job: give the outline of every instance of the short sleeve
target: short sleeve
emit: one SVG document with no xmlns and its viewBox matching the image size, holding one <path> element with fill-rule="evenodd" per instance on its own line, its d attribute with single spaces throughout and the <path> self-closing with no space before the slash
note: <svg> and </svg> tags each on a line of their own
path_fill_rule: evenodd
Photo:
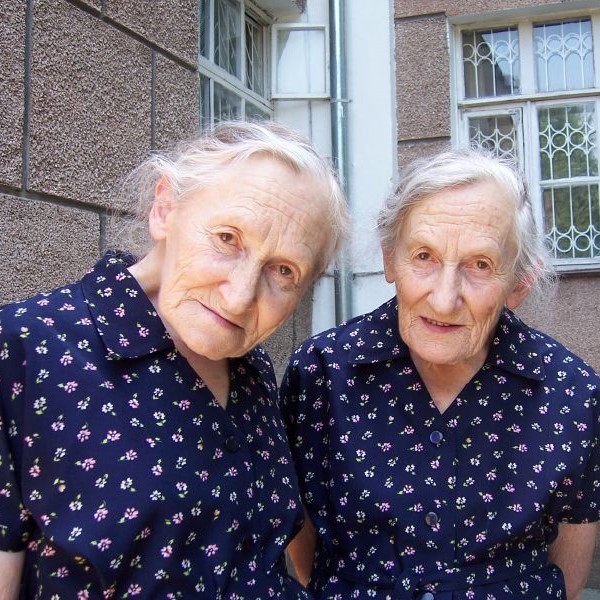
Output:
<svg viewBox="0 0 600 600">
<path fill-rule="evenodd" d="M 19 416 L 24 401 L 25 387 L 23 370 L 21 366 L 24 362 L 19 341 L 9 342 L 10 337 L 5 328 L 6 314 L 4 310 L 0 312 L 0 551 L 18 551 L 24 549 L 29 536 L 28 528 L 29 524 L 28 513 L 24 506 L 19 483 L 20 477 L 18 444 L 22 443 L 23 437 L 22 424 Z"/>
</svg>

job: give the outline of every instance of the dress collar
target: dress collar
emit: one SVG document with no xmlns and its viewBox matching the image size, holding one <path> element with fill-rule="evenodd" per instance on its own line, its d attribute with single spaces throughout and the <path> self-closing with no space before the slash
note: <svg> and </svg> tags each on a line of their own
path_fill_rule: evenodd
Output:
<svg viewBox="0 0 600 600">
<path fill-rule="evenodd" d="M 409 356 L 409 349 L 398 333 L 397 299 L 393 298 L 372 312 L 348 322 L 340 339 L 342 345 L 348 352 L 348 362 L 354 364 L 368 364 L 391 361 L 398 358 Z M 529 328 L 510 310 L 504 309 L 501 314 L 494 338 L 485 365 L 494 366 L 511 373 L 527 378 L 541 381 L 545 379 L 542 357 L 540 353 L 541 342 L 539 333 Z"/>
</svg>

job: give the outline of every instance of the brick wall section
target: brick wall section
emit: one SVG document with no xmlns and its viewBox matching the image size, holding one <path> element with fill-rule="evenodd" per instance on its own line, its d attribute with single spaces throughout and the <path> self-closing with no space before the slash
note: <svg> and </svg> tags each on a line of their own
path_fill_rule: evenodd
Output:
<svg viewBox="0 0 600 600">
<path fill-rule="evenodd" d="M 569 0 L 504 0 L 501 4 L 496 0 L 395 0 L 395 47 L 398 117 L 398 156 L 400 175 L 408 162 L 417 157 L 431 155 L 451 145 L 450 64 L 448 41 L 449 17 L 483 14 L 492 15 L 500 5 L 502 10 L 556 5 L 557 9 L 568 8 Z M 543 311 L 527 303 L 519 312 L 527 323 L 551 335 L 588 361 L 596 370 L 600 371 L 600 277 L 596 274 L 588 276 L 564 276 L 555 298 L 550 298 Z M 588 586 L 600 590 L 600 536 Z"/>
</svg>

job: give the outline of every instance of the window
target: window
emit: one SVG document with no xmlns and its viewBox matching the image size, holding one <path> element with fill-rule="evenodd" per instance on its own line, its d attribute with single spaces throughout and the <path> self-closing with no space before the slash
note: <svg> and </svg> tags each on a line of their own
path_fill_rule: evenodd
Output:
<svg viewBox="0 0 600 600">
<path fill-rule="evenodd" d="M 267 93 L 268 87 L 267 74 L 268 41 L 266 20 L 255 7 L 251 8 L 245 0 L 200 0 L 200 58 L 201 113 L 203 124 L 210 126 L 216 121 L 232 118 L 261 119 L 271 119 L 272 109 Z"/>
<path fill-rule="evenodd" d="M 461 143 L 490 149 L 500 155 L 509 155 L 518 160 L 529 180 L 538 223 L 545 236 L 559 270 L 581 270 L 600 269 L 600 183 L 598 126 L 600 109 L 600 13 L 591 15 L 543 20 L 522 20 L 497 26 L 457 29 L 455 40 L 460 75 L 458 89 L 458 138 Z"/>
</svg>

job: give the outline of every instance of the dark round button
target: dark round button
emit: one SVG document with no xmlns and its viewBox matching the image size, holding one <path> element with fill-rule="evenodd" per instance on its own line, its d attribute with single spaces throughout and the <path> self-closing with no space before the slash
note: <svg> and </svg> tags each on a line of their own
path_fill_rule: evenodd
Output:
<svg viewBox="0 0 600 600">
<path fill-rule="evenodd" d="M 233 435 L 232 435 L 225 440 L 225 447 L 227 451 L 233 453 L 237 452 L 240 448 L 240 443 L 238 439 Z"/>
<path fill-rule="evenodd" d="M 434 600 L 435 598 L 434 594 L 430 592 L 426 592 L 419 596 L 419 600 Z"/>
<path fill-rule="evenodd" d="M 433 527 L 438 524 L 439 520 L 439 516 L 434 512 L 428 512 L 425 516 L 425 521 L 428 526 Z"/>
<path fill-rule="evenodd" d="M 435 430 L 436 431 L 432 431 L 429 437 L 430 442 L 433 444 L 439 445 L 442 441 L 444 437 L 442 432 Z"/>
</svg>

